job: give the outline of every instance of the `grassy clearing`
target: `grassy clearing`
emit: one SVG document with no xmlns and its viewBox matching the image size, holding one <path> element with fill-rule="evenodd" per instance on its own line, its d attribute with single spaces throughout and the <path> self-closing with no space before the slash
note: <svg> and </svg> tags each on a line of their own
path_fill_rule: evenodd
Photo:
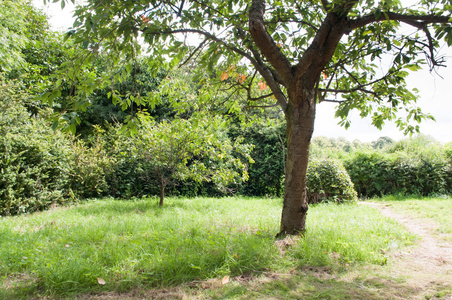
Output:
<svg viewBox="0 0 452 300">
<path fill-rule="evenodd" d="M 219 199 L 204 198 L 188 199 L 169 199 L 163 208 L 158 208 L 156 199 L 142 199 L 123 201 L 108 199 L 93 201 L 69 208 L 60 208 L 37 214 L 0 219 L 0 298 L 57 297 L 71 297 L 77 294 L 96 293 L 110 291 L 146 290 L 152 287 L 166 287 L 196 280 L 204 280 L 226 276 L 254 275 L 266 272 L 288 272 L 310 266 L 324 267 L 341 271 L 348 266 L 368 263 L 381 265 L 386 263 L 385 249 L 393 249 L 412 242 L 414 238 L 394 222 L 382 217 L 375 209 L 358 205 L 335 205 L 323 204 L 310 208 L 307 235 L 292 245 L 290 251 L 285 251 L 275 244 L 274 235 L 278 230 L 281 205 L 281 199 L 234 198 Z M 99 284 L 99 277 L 107 283 Z"/>
<path fill-rule="evenodd" d="M 452 197 L 423 197 L 421 198 L 412 196 L 410 197 L 405 197 L 389 196 L 379 200 L 383 201 L 394 209 L 401 212 L 405 211 L 413 214 L 418 217 L 431 220 L 435 222 L 439 225 L 438 232 L 450 235 L 448 241 L 452 241 Z"/>
</svg>

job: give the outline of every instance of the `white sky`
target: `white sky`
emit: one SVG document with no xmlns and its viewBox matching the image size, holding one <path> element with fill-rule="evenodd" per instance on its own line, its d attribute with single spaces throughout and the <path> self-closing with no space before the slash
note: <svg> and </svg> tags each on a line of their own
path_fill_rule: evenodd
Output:
<svg viewBox="0 0 452 300">
<path fill-rule="evenodd" d="M 436 122 L 428 120 L 421 123 L 421 133 L 433 136 L 437 140 L 444 143 L 448 142 L 452 142 L 452 66 L 452 48 L 443 48 L 441 54 L 446 55 L 448 67 L 439 69 L 439 76 L 431 73 L 426 69 L 414 73 L 409 77 L 408 82 L 409 87 L 419 89 L 419 97 L 418 104 L 424 112 L 432 114 L 435 118 Z M 318 106 L 315 127 L 314 136 L 343 137 L 351 141 L 358 139 L 363 142 L 367 142 L 376 140 L 382 136 L 387 136 L 393 139 L 397 140 L 405 138 L 401 132 L 392 124 L 388 124 L 380 131 L 371 125 L 371 119 L 360 119 L 358 112 L 352 112 L 352 123 L 349 129 L 347 130 L 337 124 L 339 120 L 334 118 L 335 103 L 323 103 Z M 49 3 L 45 6 L 42 0 L 32 0 L 33 4 L 37 7 L 42 9 L 50 18 L 50 24 L 54 30 L 63 31 L 69 28 L 73 24 L 72 11 L 74 7 L 71 3 L 67 3 L 65 9 L 61 10 L 60 3 Z"/>
</svg>

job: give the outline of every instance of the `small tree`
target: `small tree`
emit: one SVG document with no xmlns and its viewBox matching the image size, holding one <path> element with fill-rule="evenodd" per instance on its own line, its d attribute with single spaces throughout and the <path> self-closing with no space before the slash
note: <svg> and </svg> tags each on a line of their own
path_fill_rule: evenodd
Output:
<svg viewBox="0 0 452 300">
<path fill-rule="evenodd" d="M 242 144 L 240 138 L 233 143 L 228 138 L 224 127 L 225 123 L 221 118 L 215 117 L 210 119 L 194 117 L 190 120 L 178 119 L 157 123 L 150 119 L 142 116 L 141 121 L 142 129 L 131 138 L 133 146 L 134 155 L 143 157 L 150 168 L 151 174 L 147 177 L 160 186 L 160 198 L 159 205 L 162 206 L 164 202 L 165 188 L 177 180 L 193 179 L 198 182 L 211 181 L 219 188 L 225 190 L 227 185 L 238 181 L 247 180 L 248 176 L 247 169 L 247 163 L 252 161 L 250 154 L 252 148 L 250 145 Z"/>
</svg>

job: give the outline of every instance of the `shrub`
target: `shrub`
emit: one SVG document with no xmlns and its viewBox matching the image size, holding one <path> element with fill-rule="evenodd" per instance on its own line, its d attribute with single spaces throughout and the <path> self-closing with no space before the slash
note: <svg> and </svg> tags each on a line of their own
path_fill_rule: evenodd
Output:
<svg viewBox="0 0 452 300">
<path fill-rule="evenodd" d="M 64 134 L 52 131 L 46 122 L 36 117 L 30 118 L 23 104 L 26 99 L 27 95 L 21 92 L 17 84 L 6 82 L 0 77 L 0 206 L 0 215 L 11 215 L 42 210 L 53 204 L 65 202 L 72 199 L 70 188 L 71 158 L 70 139 Z"/>
<path fill-rule="evenodd" d="M 381 196 L 390 192 L 392 188 L 391 186 L 396 178 L 390 167 L 392 163 L 391 160 L 391 156 L 378 151 L 368 150 L 366 151 L 359 151 L 355 153 L 350 157 L 344 161 L 344 164 L 359 196 L 362 197 L 370 197 L 376 195 Z"/>
<path fill-rule="evenodd" d="M 307 191 L 308 203 L 312 204 L 327 201 L 341 202 L 348 201 L 353 201 L 357 199 L 357 194 L 354 188 L 354 186 L 345 168 L 340 161 L 328 159 L 321 160 L 311 160 L 308 167 L 307 174 L 307 183 L 308 189 Z"/>
<path fill-rule="evenodd" d="M 421 136 L 422 137 L 410 140 L 404 140 L 396 143 L 388 149 L 388 153 L 384 153 L 380 151 L 358 151 L 345 160 L 345 165 L 360 197 L 369 197 L 393 194 L 408 195 L 406 194 L 426 196 L 436 194 L 445 194 L 451 192 L 451 163 L 447 153 L 447 147 Z"/>
<path fill-rule="evenodd" d="M 110 187 L 107 182 L 107 178 L 111 176 L 116 164 L 116 157 L 108 155 L 104 139 L 105 131 L 95 124 L 94 129 L 95 134 L 90 137 L 89 146 L 83 141 L 74 138 L 71 144 L 73 160 L 72 161 L 72 172 L 71 189 L 79 196 L 84 198 L 95 197 L 109 194 Z"/>
<path fill-rule="evenodd" d="M 281 196 L 283 192 L 284 163 L 285 157 L 285 124 L 281 123 L 273 126 L 258 123 L 251 127 L 244 128 L 239 125 L 230 131 L 230 135 L 234 138 L 239 136 L 243 136 L 245 141 L 255 146 L 251 154 L 255 162 L 249 166 L 249 180 L 241 185 L 240 193 L 249 196 L 263 196 L 267 195 L 274 196 Z"/>
</svg>

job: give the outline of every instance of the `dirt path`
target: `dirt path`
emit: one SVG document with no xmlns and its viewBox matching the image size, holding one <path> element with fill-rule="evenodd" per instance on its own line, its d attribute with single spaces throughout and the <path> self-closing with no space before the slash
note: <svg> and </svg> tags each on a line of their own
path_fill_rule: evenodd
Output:
<svg viewBox="0 0 452 300">
<path fill-rule="evenodd" d="M 439 237 L 435 230 L 439 226 L 430 220 L 420 219 L 407 214 L 403 214 L 393 211 L 387 204 L 368 202 L 362 203 L 379 209 L 383 215 L 394 219 L 406 227 L 411 232 L 419 236 L 420 239 L 416 245 L 398 253 L 393 254 L 395 257 L 389 271 L 391 276 L 402 278 L 413 290 L 413 296 L 409 299 L 443 299 L 452 300 L 452 244 L 447 242 Z"/>
</svg>

